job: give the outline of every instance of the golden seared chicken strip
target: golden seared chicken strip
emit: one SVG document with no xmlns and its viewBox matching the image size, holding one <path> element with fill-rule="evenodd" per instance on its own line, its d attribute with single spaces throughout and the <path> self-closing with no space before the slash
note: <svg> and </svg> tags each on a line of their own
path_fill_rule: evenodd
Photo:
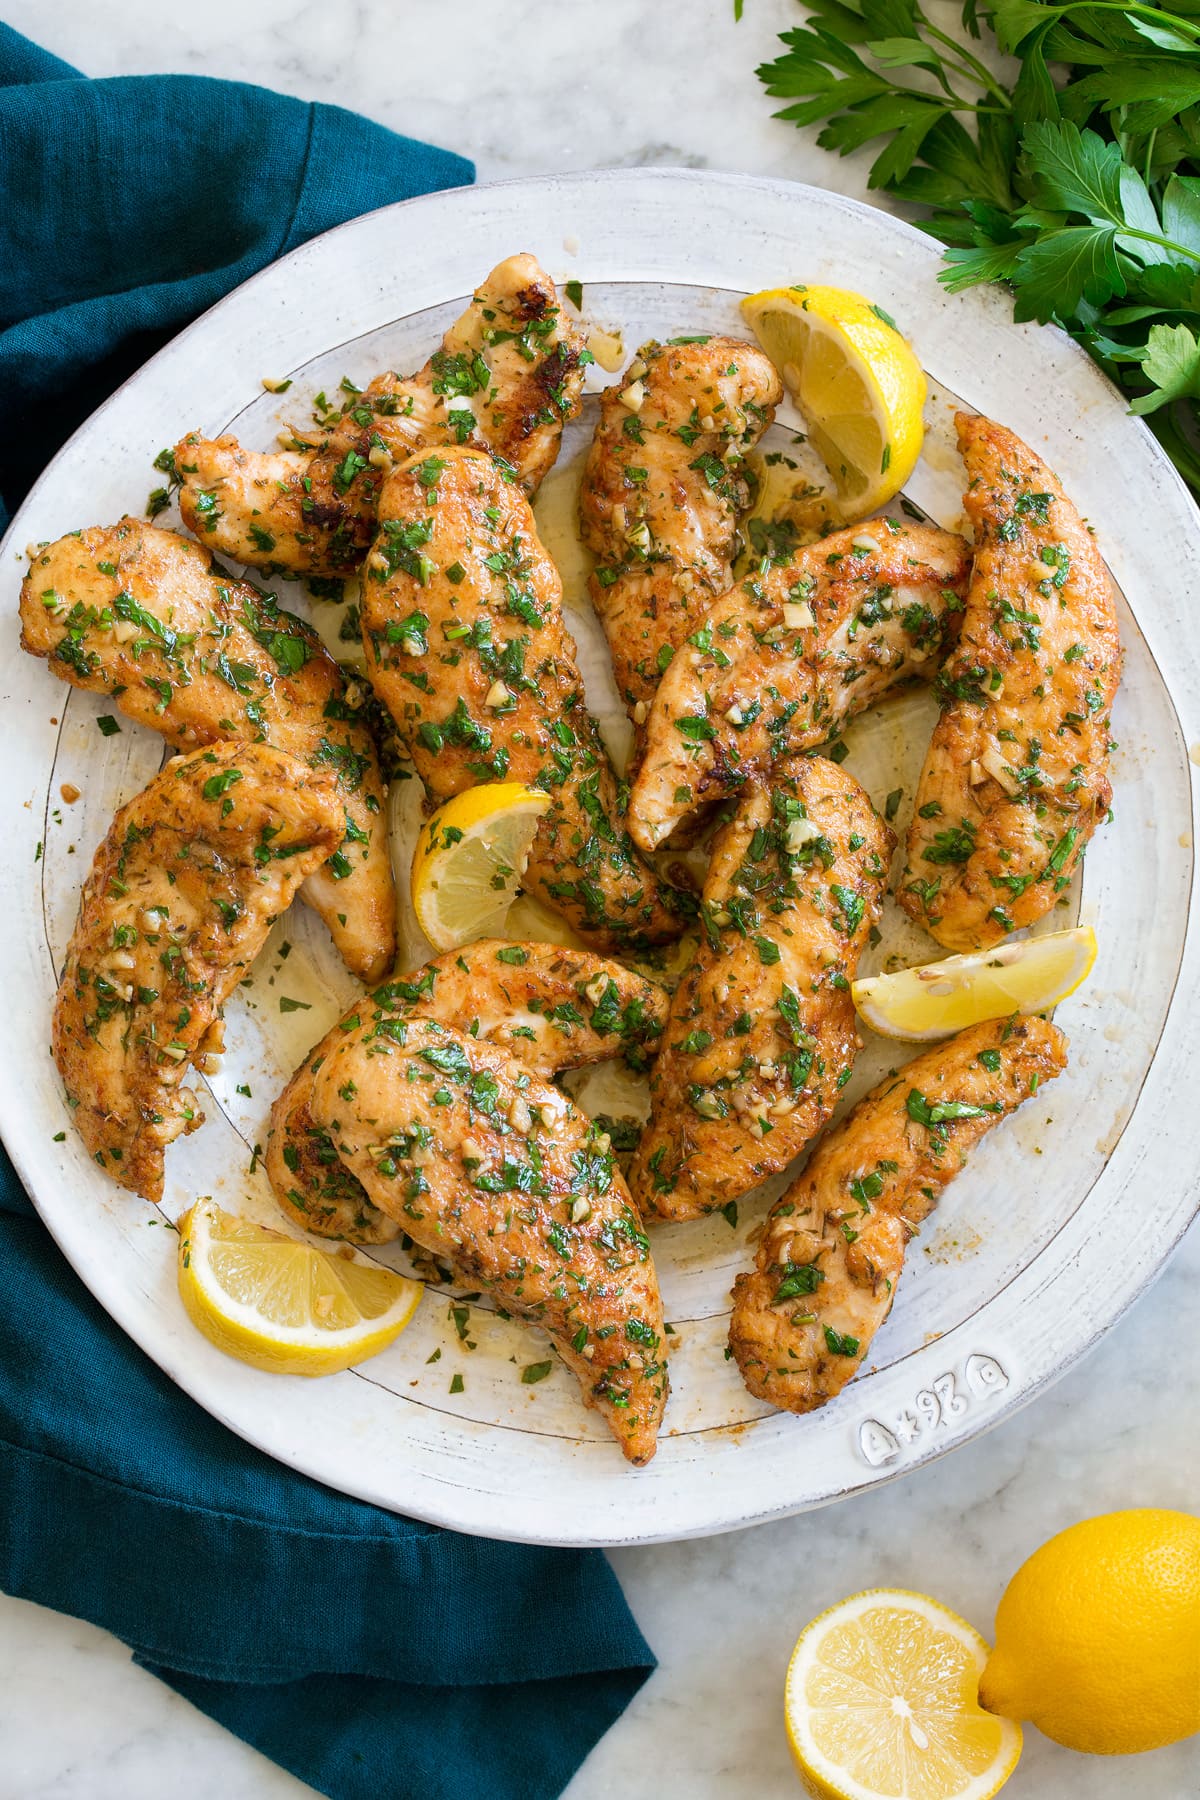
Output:
<svg viewBox="0 0 1200 1800">
<path fill-rule="evenodd" d="M 674 993 L 667 1029 L 650 1078 L 652 1113 L 629 1170 L 630 1189 L 643 1212 L 671 1220 L 689 1219 L 724 1206 L 788 1164 L 828 1119 L 860 1045 L 849 987 L 868 936 L 880 913 L 893 837 L 858 784 L 831 761 L 800 757 L 775 769 L 770 784 L 748 787 L 733 818 L 716 836 L 701 905 L 705 936 L 695 960 Z"/>
<path fill-rule="evenodd" d="M 390 474 L 380 497 L 381 530 L 363 571 L 361 621 L 369 678 L 389 712 L 431 797 L 440 803 L 477 782 L 511 779 L 543 788 L 551 794 L 525 873 L 525 885 L 561 913 L 592 947 L 606 951 L 678 937 L 686 914 L 686 899 L 661 881 L 634 849 L 621 816 L 616 781 L 587 705 L 573 641 L 562 623 L 560 578 L 537 535 L 523 491 L 484 453 L 455 447 L 413 458 Z"/>
<path fill-rule="evenodd" d="M 266 1158 L 267 1173 L 282 1209 L 309 1231 L 359 1242 L 386 1242 L 400 1233 L 400 1221 L 374 1206 L 360 1183 L 339 1158 L 327 1131 L 314 1125 L 309 1108 L 314 1074 L 335 1046 L 357 1028 L 389 1041 L 403 1041 L 407 1021 L 416 1017 L 430 1018 L 482 1043 L 500 1046 L 540 1077 L 622 1055 L 635 1067 L 642 1069 L 653 1055 L 667 1015 L 667 991 L 618 964 L 552 945 L 486 939 L 436 958 L 410 977 L 393 979 L 360 1002 L 316 1045 L 273 1106 Z"/>
<path fill-rule="evenodd" d="M 730 582 L 737 520 L 751 500 L 743 458 L 769 425 L 783 389 L 778 374 L 764 354 L 754 346 L 731 337 L 713 336 L 644 346 L 618 385 L 605 391 L 583 481 L 580 506 L 584 542 L 598 560 L 589 588 L 611 648 L 617 688 L 637 728 L 643 724 L 666 662 Z"/>
<path fill-rule="evenodd" d="M 652 1457 L 668 1389 L 660 1295 L 647 1238 L 605 1137 L 563 1094 L 498 1045 L 482 1045 L 429 1019 L 410 1019 L 402 1042 L 377 1033 L 371 1018 L 333 1047 L 314 1075 L 311 1114 L 375 1205 L 398 1220 L 407 1234 L 431 1254 L 448 1259 L 468 1284 L 488 1290 L 505 1311 L 544 1329 L 630 1461 L 641 1465 Z"/>
<path fill-rule="evenodd" d="M 1009 431 L 985 419 L 959 413 L 955 420 L 969 479 L 964 502 L 977 536 L 974 567 L 959 647 L 937 679 L 943 707 L 921 775 L 897 900 L 939 943 L 956 952 L 987 946 L 1044 915 L 1067 886 L 1092 834 L 1110 808 L 1110 711 L 1120 679 L 1122 660 L 1113 589 L 1092 535 L 1046 465 Z"/>
<path fill-rule="evenodd" d="M 773 1206 L 760 1242 L 755 1272 L 737 1278 L 729 1343 L 747 1386 L 755 1396 L 797 1414 L 814 1410 L 838 1394 L 856 1374 L 893 1302 L 908 1242 L 981 1137 L 1066 1067 L 1067 1040 L 1056 1026 L 1036 1016 L 983 1023 L 937 1045 L 889 1077 L 866 1096 L 818 1146 L 801 1176 Z"/>
<path fill-rule="evenodd" d="M 427 364 L 414 376 L 381 373 L 298 448 L 271 454 L 248 452 L 231 435 L 209 440 L 193 432 L 175 446 L 183 520 L 206 544 L 241 563 L 321 574 L 345 574 L 357 569 L 375 534 L 378 491 L 389 466 L 425 446 L 471 442 L 506 460 L 531 495 L 557 457 L 563 425 L 580 411 L 584 366 L 582 335 L 561 310 L 554 284 L 532 256 L 521 253 L 496 266 Z"/>
<path fill-rule="evenodd" d="M 165 1146 L 204 1122 L 197 1097 L 180 1085 L 191 1064 L 219 1047 L 221 1009 L 260 951 L 273 921 L 287 909 L 299 885 L 338 844 L 344 828 L 342 802 L 332 775 L 266 745 L 231 743 L 172 759 L 143 792 L 118 811 L 85 883 L 54 1009 L 52 1047 L 77 1129 L 94 1158 L 118 1183 L 152 1201 L 161 1199 Z"/>
<path fill-rule="evenodd" d="M 364 981 L 378 980 L 394 963 L 396 937 L 394 884 L 388 846 L 383 782 L 373 738 L 359 716 L 341 670 L 311 628 L 249 582 L 234 579 L 214 564 L 208 552 L 183 536 L 128 517 L 116 525 L 69 534 L 37 552 L 21 590 L 22 646 L 70 684 L 109 696 L 127 716 L 158 731 L 179 751 L 227 740 L 266 742 L 335 777 L 344 810 L 344 837 L 331 858 L 308 879 L 303 896 L 324 921 L 349 970 Z"/>
<path fill-rule="evenodd" d="M 962 538 L 935 528 L 885 518 L 835 533 L 746 578 L 719 599 L 670 662 L 653 701 L 629 806 L 630 832 L 642 849 L 656 850 L 697 807 L 733 792 L 746 780 L 765 777 L 779 758 L 815 747 L 837 733 L 845 721 L 915 674 L 932 679 L 946 647 L 957 637 L 970 571 L 970 549 Z"/>
</svg>

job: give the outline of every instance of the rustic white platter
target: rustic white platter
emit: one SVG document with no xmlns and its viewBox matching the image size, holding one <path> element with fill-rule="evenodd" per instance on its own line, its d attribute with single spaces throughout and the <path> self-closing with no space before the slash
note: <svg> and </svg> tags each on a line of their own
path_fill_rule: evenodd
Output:
<svg viewBox="0 0 1200 1800">
<path fill-rule="evenodd" d="M 1194 1069 L 1200 1065 L 1199 951 L 1187 932 L 1195 878 L 1191 748 L 1200 744 L 1200 672 L 1192 616 L 1200 579 L 1200 530 L 1193 502 L 1150 436 L 1088 360 L 1057 332 L 1013 325 L 1004 296 L 984 289 L 953 299 L 937 284 L 938 248 L 906 224 L 835 195 L 777 181 L 656 169 L 526 181 L 437 195 L 371 214 L 306 245 L 232 294 L 160 353 L 78 432 L 35 487 L 0 548 L 0 691 L 5 727 L 0 984 L 8 997 L 0 1051 L 0 1130 L 44 1221 L 99 1301 L 170 1377 L 226 1425 L 286 1464 L 367 1501 L 470 1532 L 559 1544 L 628 1543 L 715 1532 L 824 1503 L 904 1473 L 995 1425 L 1087 1350 L 1155 1276 L 1196 1210 Z M 644 337 L 738 327 L 738 298 L 787 279 L 834 282 L 868 292 L 910 333 L 931 378 L 928 452 L 907 493 L 942 524 L 959 523 L 962 479 L 949 420 L 956 400 L 1001 419 L 1048 458 L 1096 529 L 1121 593 L 1127 671 L 1116 709 L 1115 818 L 1090 848 L 1082 881 L 1049 925 L 1094 921 L 1101 951 L 1092 979 L 1058 1014 L 1071 1040 L 1070 1072 L 983 1145 L 912 1248 L 895 1308 L 863 1373 L 836 1403 L 803 1420 L 770 1413 L 749 1398 L 723 1353 L 730 1282 L 749 1261 L 769 1192 L 741 1202 L 737 1219 L 655 1229 L 654 1248 L 671 1323 L 672 1395 L 657 1460 L 631 1472 L 563 1370 L 524 1386 L 520 1368 L 544 1355 L 545 1340 L 448 1291 L 429 1290 L 409 1331 L 365 1367 L 319 1382 L 262 1375 L 224 1357 L 192 1331 L 176 1298 L 174 1219 L 199 1192 L 273 1219 L 270 1194 L 255 1157 L 272 1099 L 293 1066 L 354 994 L 320 926 L 300 908 L 283 921 L 228 1016 L 228 1054 L 208 1085 L 206 1127 L 170 1149 L 161 1210 L 113 1188 L 75 1139 L 47 1047 L 50 1005 L 85 869 L 114 812 L 161 764 L 161 742 L 130 724 L 106 738 L 95 723 L 112 705 L 66 688 L 17 648 L 17 600 L 26 544 L 144 507 L 155 454 L 192 426 L 268 448 L 284 420 L 307 420 L 313 394 L 386 367 L 416 368 L 494 261 L 531 249 L 559 280 L 581 279 L 588 320 L 621 330 L 628 356 Z M 570 520 L 595 402 L 573 428 L 537 510 L 562 568 L 593 704 L 619 754 L 623 729 Z M 902 830 L 934 714 L 927 695 L 910 694 L 875 710 L 849 731 L 850 766 L 881 803 L 898 788 Z M 874 960 L 927 961 L 937 949 L 892 911 Z M 905 1052 L 876 1039 L 861 1056 L 847 1105 Z M 274 584 L 337 642 L 338 612 Z M 293 376 L 285 398 L 264 393 L 262 378 Z"/>
</svg>

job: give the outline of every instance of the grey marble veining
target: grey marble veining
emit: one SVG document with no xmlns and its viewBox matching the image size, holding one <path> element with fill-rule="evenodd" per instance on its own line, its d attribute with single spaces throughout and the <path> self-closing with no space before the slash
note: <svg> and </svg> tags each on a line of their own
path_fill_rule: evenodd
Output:
<svg viewBox="0 0 1200 1800">
<path fill-rule="evenodd" d="M 1006 1577 L 1042 1539 L 1074 1518 L 1124 1505 L 1194 1506 L 1200 1462 L 1192 1426 L 1200 1400 L 1199 1237 L 1193 1232 L 1162 1279 L 1091 1357 L 1025 1411 L 949 1459 L 837 1508 L 718 1539 L 622 1552 L 614 1561 L 632 1607 L 661 1660 L 657 1674 L 571 1784 L 567 1800 L 793 1800 L 799 1792 L 781 1724 L 782 1677 L 793 1638 L 810 1617 L 842 1595 L 880 1583 L 932 1591 L 986 1632 Z M 739 27 L 726 0 L 577 0 L 565 7 L 513 0 L 502 9 L 483 0 L 209 0 L 203 8 L 165 9 L 159 0 L 115 0 L 103 9 L 79 0 L 7 0 L 4 19 L 94 76 L 169 70 L 245 79 L 354 108 L 399 129 L 445 142 L 476 159 L 481 180 L 591 166 L 677 163 L 791 176 L 865 197 L 865 159 L 834 160 L 773 119 L 752 68 L 773 52 L 775 32 L 803 16 L 790 0 L 749 0 Z M 124 1648 L 90 1626 L 0 1597 L 0 1800 L 261 1800 L 289 1800 L 311 1791 L 239 1743 L 131 1663 Z M 1005 1794 L 1019 1800 L 1187 1800 L 1200 1795 L 1200 1744 L 1183 1745 L 1129 1763 L 1072 1757 L 1029 1732 L 1023 1764 Z"/>
<path fill-rule="evenodd" d="M 445 143 L 476 160 L 480 180 L 595 166 L 678 163 L 805 178 L 860 195 L 865 191 L 865 166 L 830 159 L 771 118 L 772 105 L 754 82 L 753 68 L 774 52 L 776 32 L 803 17 L 793 0 L 747 0 L 745 18 L 735 27 L 729 0 L 578 0 L 552 9 L 538 0 L 515 0 L 501 9 L 487 0 L 252 0 L 212 0 L 200 9 L 167 9 L 151 0 L 116 0 L 100 9 L 76 0 L 8 0 L 4 19 L 93 76 L 170 71 L 243 79 L 356 109 L 398 130 Z"/>
</svg>

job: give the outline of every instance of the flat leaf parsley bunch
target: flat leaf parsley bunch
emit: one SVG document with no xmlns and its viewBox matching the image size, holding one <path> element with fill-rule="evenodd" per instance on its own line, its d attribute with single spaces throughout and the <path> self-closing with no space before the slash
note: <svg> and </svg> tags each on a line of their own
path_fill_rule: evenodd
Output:
<svg viewBox="0 0 1200 1800">
<path fill-rule="evenodd" d="M 985 11 L 980 0 L 964 0 L 961 38 L 940 28 L 914 0 L 807 0 L 805 26 L 781 34 L 786 52 L 757 71 L 769 94 L 787 102 L 778 115 L 800 127 L 822 124 L 817 142 L 842 154 L 879 141 L 869 184 L 928 211 L 921 223 L 947 245 L 944 281 L 954 292 L 984 280 L 1010 284 L 1017 320 L 1055 321 L 1071 333 L 1118 384 L 1147 421 L 1194 492 L 1200 494 L 1200 2 L 1189 12 L 1108 0 L 998 0 Z M 1017 65 L 1010 81 L 999 77 L 969 46 L 987 30 Z"/>
</svg>

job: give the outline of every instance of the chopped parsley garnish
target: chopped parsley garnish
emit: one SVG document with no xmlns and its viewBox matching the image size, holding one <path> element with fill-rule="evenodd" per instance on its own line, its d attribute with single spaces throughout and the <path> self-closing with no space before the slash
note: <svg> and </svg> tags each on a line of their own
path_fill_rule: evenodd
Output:
<svg viewBox="0 0 1200 1800">
<path fill-rule="evenodd" d="M 915 1088 L 909 1091 L 906 1104 L 908 1115 L 913 1121 L 933 1130 L 945 1122 L 963 1119 L 977 1119 L 1002 1110 L 998 1104 L 980 1106 L 954 1101 L 930 1103 L 924 1094 Z"/>
<path fill-rule="evenodd" d="M 825 1279 L 824 1272 L 812 1264 L 794 1264 L 790 1262 L 783 1266 L 782 1278 L 772 1299 L 772 1304 L 779 1304 L 799 1297 L 813 1294 Z"/>
</svg>

